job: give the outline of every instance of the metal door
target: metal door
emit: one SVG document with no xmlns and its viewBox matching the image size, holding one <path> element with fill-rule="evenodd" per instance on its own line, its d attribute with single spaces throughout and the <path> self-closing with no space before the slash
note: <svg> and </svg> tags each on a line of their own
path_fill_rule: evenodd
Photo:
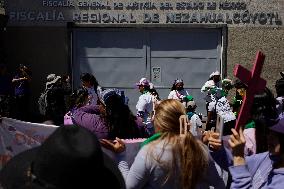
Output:
<svg viewBox="0 0 284 189">
<path fill-rule="evenodd" d="M 142 77 L 146 77 L 152 81 L 163 99 L 167 98 L 174 79 L 181 78 L 184 80 L 185 87 L 194 98 L 198 106 L 197 112 L 205 113 L 205 107 L 202 94 L 200 93 L 200 89 L 205 82 L 212 71 L 220 70 L 221 44 L 221 32 L 217 29 L 168 29 L 164 28 L 156 29 L 146 28 L 142 29 L 120 28 L 81 28 L 73 30 L 73 60 L 72 69 L 75 88 L 80 85 L 79 75 L 84 72 L 89 72 L 94 74 L 100 85 L 106 88 L 111 88 L 115 87 L 125 91 L 125 93 L 129 98 L 129 104 L 131 109 L 135 114 L 135 106 L 139 96 L 139 92 L 135 87 L 135 83 Z"/>
<path fill-rule="evenodd" d="M 206 115 L 204 96 L 200 91 L 201 88 L 208 78 L 211 73 L 216 70 L 220 70 L 220 32 L 216 29 L 193 29 L 188 31 L 184 30 L 150 31 L 149 36 L 149 47 L 151 68 L 150 71 L 151 79 L 158 90 L 159 93 L 162 98 L 167 98 L 173 83 L 175 79 L 179 78 L 183 79 L 185 88 L 194 99 L 197 104 L 197 112 L 200 112 Z M 156 70 L 160 70 L 160 75 L 154 72 Z M 161 77 L 160 79 L 156 79 L 157 75 Z"/>
</svg>

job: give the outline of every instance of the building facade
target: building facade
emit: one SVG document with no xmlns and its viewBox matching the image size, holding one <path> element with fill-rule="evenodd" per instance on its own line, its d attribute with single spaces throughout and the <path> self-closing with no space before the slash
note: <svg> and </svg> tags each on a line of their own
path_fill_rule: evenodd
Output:
<svg viewBox="0 0 284 189">
<path fill-rule="evenodd" d="M 262 77 L 268 81 L 268 87 L 274 90 L 274 81 L 279 78 L 279 73 L 284 67 L 284 30 L 283 26 L 284 12 L 284 0 L 255 0 L 231 1 L 220 0 L 202 1 L 179 0 L 169 1 L 165 0 L 145 1 L 141 0 L 133 1 L 125 0 L 103 1 L 87 0 L 42 0 L 38 1 L 26 0 L 22 1 L 10 0 L 4 5 L 9 19 L 5 35 L 5 45 L 7 60 L 11 69 L 22 63 L 30 66 L 33 73 L 32 89 L 35 100 L 43 89 L 46 75 L 50 73 L 63 74 L 68 74 L 72 76 L 73 87 L 80 85 L 79 76 L 81 72 L 92 72 L 103 87 L 115 87 L 123 89 L 130 100 L 130 105 L 133 111 L 139 95 L 138 91 L 133 89 L 135 84 L 141 77 L 148 77 L 156 87 L 162 98 L 166 98 L 175 78 L 182 78 L 189 93 L 193 95 L 199 106 L 198 111 L 205 113 L 204 101 L 200 89 L 213 71 L 219 70 L 223 77 L 233 78 L 233 69 L 236 64 L 241 64 L 250 70 L 256 53 L 260 49 L 266 56 Z"/>
</svg>

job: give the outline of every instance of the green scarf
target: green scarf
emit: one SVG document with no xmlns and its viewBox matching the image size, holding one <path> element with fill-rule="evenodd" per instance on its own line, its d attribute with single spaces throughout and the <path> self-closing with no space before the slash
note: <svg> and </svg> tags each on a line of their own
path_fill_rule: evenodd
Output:
<svg viewBox="0 0 284 189">
<path fill-rule="evenodd" d="M 144 94 L 149 93 L 149 91 L 147 90 L 145 90 L 141 93 Z"/>
<path fill-rule="evenodd" d="M 142 147 L 146 145 L 147 144 L 148 144 L 153 141 L 157 140 L 159 137 L 160 139 L 161 133 L 157 133 L 153 135 L 143 142 L 140 147 Z"/>
<path fill-rule="evenodd" d="M 251 128 L 255 128 L 255 122 L 252 120 L 248 121 L 248 122 L 245 126 L 244 128 L 246 129 Z"/>
</svg>

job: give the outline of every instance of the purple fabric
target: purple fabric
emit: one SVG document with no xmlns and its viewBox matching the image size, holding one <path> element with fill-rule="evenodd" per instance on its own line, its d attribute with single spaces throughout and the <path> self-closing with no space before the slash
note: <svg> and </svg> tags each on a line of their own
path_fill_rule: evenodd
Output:
<svg viewBox="0 0 284 189">
<path fill-rule="evenodd" d="M 64 123 L 65 127 L 67 125 L 73 125 L 72 116 L 73 116 L 71 112 L 70 111 L 64 115 Z"/>
<path fill-rule="evenodd" d="M 256 154 L 256 145 L 255 132 L 255 128 L 248 128 L 244 130 L 243 133 L 246 141 L 245 146 L 245 156 L 249 156 L 255 154 Z"/>
<path fill-rule="evenodd" d="M 90 106 L 86 106 L 76 109 L 72 112 L 73 114 L 73 120 L 77 125 L 85 128 L 96 134 L 96 136 L 100 139 L 107 138 L 109 137 L 109 133 L 108 128 L 104 120 L 99 114 L 99 110 L 97 105 L 88 105 Z"/>
<path fill-rule="evenodd" d="M 273 161 L 267 152 L 264 153 L 257 154 L 250 156 L 246 157 L 246 165 L 238 166 L 231 166 L 229 169 L 232 175 L 233 181 L 231 187 L 231 188 L 235 189 L 239 188 L 246 189 L 251 188 L 274 189 L 278 189 L 283 188 L 284 184 L 284 168 L 272 169 Z"/>
</svg>

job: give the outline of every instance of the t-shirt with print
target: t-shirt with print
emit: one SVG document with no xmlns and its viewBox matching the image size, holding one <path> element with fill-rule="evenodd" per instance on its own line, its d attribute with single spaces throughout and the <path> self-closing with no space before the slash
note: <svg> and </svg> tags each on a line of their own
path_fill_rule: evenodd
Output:
<svg viewBox="0 0 284 189">
<path fill-rule="evenodd" d="M 201 133 L 198 133 L 198 128 L 202 127 L 202 123 L 198 115 L 197 114 L 193 114 L 190 119 L 190 121 L 191 125 L 190 130 L 193 136 L 197 136 Z"/>
<path fill-rule="evenodd" d="M 214 112 L 216 109 L 216 113 L 221 116 L 224 120 L 224 123 L 231 121 L 236 119 L 235 114 L 233 113 L 231 108 L 229 102 L 226 97 L 221 97 L 217 102 L 217 104 L 215 99 L 211 102 L 210 102 L 208 107 L 208 111 Z"/>
</svg>

